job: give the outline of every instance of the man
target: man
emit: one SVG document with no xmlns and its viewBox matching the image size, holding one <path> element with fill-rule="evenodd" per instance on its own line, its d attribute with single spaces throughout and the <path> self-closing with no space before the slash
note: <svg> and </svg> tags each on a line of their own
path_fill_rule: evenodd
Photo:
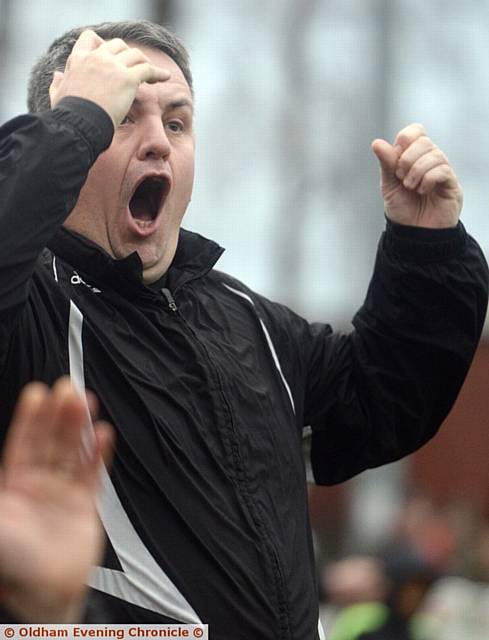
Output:
<svg viewBox="0 0 489 640">
<path fill-rule="evenodd" d="M 350 336 L 334 334 L 327 325 L 309 324 L 288 310 L 255 294 L 239 282 L 213 269 L 222 250 L 214 243 L 178 229 L 192 192 L 194 149 L 192 80 L 184 48 L 165 29 L 149 23 L 118 23 L 74 31 L 56 41 L 32 73 L 29 102 L 31 110 L 49 110 L 12 120 L 0 132 L 1 184 L 1 394 L 9 401 L 24 382 L 34 377 L 47 381 L 68 371 L 77 386 L 93 388 L 99 396 L 102 416 L 115 425 L 118 436 L 112 474 L 105 477 L 100 513 L 107 536 L 107 556 L 89 582 L 109 621 L 208 623 L 213 640 L 278 639 L 310 640 L 319 637 L 317 595 L 301 446 L 302 427 L 312 425 L 312 463 L 317 483 L 334 483 L 413 451 L 435 433 L 459 391 L 479 339 L 487 302 L 487 267 L 477 246 L 458 222 L 462 199 L 460 185 L 446 159 L 418 124 L 400 131 L 393 145 L 379 139 L 372 145 L 380 161 L 388 223 L 365 304 L 354 319 L 355 330 Z"/>
<path fill-rule="evenodd" d="M 107 464 L 112 444 L 112 430 L 103 422 L 95 425 L 95 439 L 90 446 L 83 446 L 83 428 L 87 420 L 86 406 L 67 379 L 60 379 L 51 391 L 39 383 L 31 383 L 22 391 L 9 432 L 2 461 L 2 482 L 0 488 L 0 606 L 8 606 L 8 613 L 0 610 L 0 623 L 14 615 L 22 622 L 75 623 L 83 617 L 85 605 L 85 583 L 93 564 L 99 561 L 102 554 L 102 533 L 95 506 L 96 493 L 102 456 Z"/>
</svg>

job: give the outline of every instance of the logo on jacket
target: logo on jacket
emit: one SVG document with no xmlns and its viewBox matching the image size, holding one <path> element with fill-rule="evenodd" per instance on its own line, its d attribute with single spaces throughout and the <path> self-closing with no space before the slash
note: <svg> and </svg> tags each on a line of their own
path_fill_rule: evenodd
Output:
<svg viewBox="0 0 489 640">
<path fill-rule="evenodd" d="M 71 284 L 76 285 L 82 284 L 88 288 L 94 293 L 101 293 L 101 290 L 85 282 L 81 277 L 76 271 L 74 271 L 74 275 L 72 275 L 71 280 L 70 279 Z"/>
</svg>

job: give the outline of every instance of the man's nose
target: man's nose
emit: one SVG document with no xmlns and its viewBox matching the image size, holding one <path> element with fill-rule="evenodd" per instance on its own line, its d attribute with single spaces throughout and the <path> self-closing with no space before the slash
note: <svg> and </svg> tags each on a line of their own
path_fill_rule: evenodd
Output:
<svg viewBox="0 0 489 640">
<path fill-rule="evenodd" d="M 139 148 L 138 159 L 142 160 L 151 159 L 166 159 L 169 155 L 171 149 L 166 130 L 163 122 L 158 117 L 150 121 L 145 123 L 142 129 L 142 135 Z"/>
</svg>

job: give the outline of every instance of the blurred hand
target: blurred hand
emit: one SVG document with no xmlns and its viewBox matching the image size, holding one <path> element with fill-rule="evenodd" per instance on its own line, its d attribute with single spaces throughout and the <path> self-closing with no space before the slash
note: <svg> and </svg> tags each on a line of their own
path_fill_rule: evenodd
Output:
<svg viewBox="0 0 489 640">
<path fill-rule="evenodd" d="M 106 41 L 99 37 L 94 31 L 86 30 L 78 38 L 67 61 L 64 73 L 56 70 L 49 90 L 52 108 L 65 96 L 76 96 L 88 99 L 96 103 L 106 111 L 112 119 L 115 127 L 120 124 L 130 109 L 139 86 L 143 82 L 154 83 L 167 80 L 170 76 L 169 72 L 152 64 L 138 48 L 128 46 L 124 41 L 118 38 Z"/>
<path fill-rule="evenodd" d="M 381 191 L 384 199 L 386 216 L 396 223 L 431 228 L 441 228 L 452 227 L 457 224 L 463 201 L 463 193 L 459 182 L 445 155 L 428 137 L 423 126 L 419 124 L 411 124 L 399 132 L 393 145 L 382 139 L 373 140 L 372 148 L 379 160 L 381 171 Z"/>
<path fill-rule="evenodd" d="M 96 510 L 95 501 L 102 458 L 109 459 L 112 448 L 113 432 L 109 425 L 102 423 L 95 424 L 95 441 L 88 452 L 82 445 L 82 435 L 87 419 L 86 405 L 74 390 L 68 379 L 64 378 L 56 383 L 52 391 L 40 383 L 28 384 L 21 394 L 8 435 L 4 451 L 0 489 L 0 582 L 1 602 L 16 616 L 25 622 L 72 623 L 79 621 L 85 598 L 85 584 L 91 567 L 99 561 L 102 550 L 102 531 Z"/>
</svg>

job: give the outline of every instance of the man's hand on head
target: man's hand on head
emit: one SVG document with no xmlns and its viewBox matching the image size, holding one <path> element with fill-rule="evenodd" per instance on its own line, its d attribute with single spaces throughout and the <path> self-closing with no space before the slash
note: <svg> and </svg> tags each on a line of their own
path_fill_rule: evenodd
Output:
<svg viewBox="0 0 489 640">
<path fill-rule="evenodd" d="M 99 37 L 94 31 L 86 30 L 78 38 L 67 61 L 64 72 L 56 71 L 49 91 L 52 108 L 65 96 L 77 96 L 93 101 L 108 113 L 116 127 L 120 124 L 130 109 L 139 86 L 143 82 L 154 83 L 168 80 L 170 76 L 168 71 L 152 64 L 138 48 L 128 46 L 124 41 L 118 38 L 106 41 Z"/>
<path fill-rule="evenodd" d="M 463 201 L 463 193 L 459 182 L 446 156 L 428 137 L 423 126 L 419 124 L 411 124 L 400 131 L 392 145 L 381 139 L 374 140 L 371 147 L 379 160 L 381 171 L 381 191 L 384 199 L 386 215 L 392 221 L 400 224 L 430 228 L 443 228 L 452 227 L 457 224 Z"/>
</svg>

